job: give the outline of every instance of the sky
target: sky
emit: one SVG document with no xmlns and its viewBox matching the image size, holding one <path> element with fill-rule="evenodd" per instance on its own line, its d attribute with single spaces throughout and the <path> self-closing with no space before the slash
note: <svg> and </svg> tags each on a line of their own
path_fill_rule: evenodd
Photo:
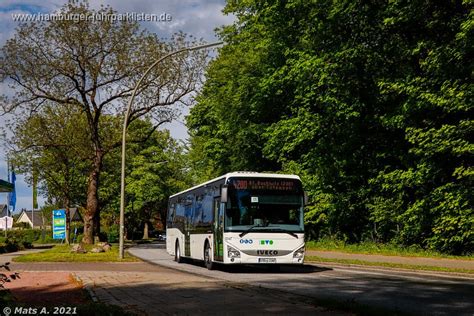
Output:
<svg viewBox="0 0 474 316">
<path fill-rule="evenodd" d="M 234 16 L 223 15 L 222 10 L 225 4 L 225 0 L 181 0 L 177 1 L 171 0 L 89 0 L 91 8 L 98 8 L 102 5 L 110 5 L 121 14 L 134 13 L 154 14 L 159 15 L 166 13 L 171 17 L 171 21 L 159 22 L 140 22 L 142 27 L 157 34 L 161 38 L 168 38 L 175 32 L 182 31 L 195 37 L 204 39 L 207 43 L 216 41 L 215 28 L 234 22 Z M 0 46 L 4 45 L 6 41 L 14 35 L 18 22 L 13 19 L 13 14 L 47 14 L 52 13 L 65 4 L 68 0 L 0 0 Z M 23 208 L 32 209 L 32 189 L 25 183 L 23 175 L 17 175 L 16 189 L 17 193 L 16 213 Z M 181 118 L 165 127 L 170 130 L 171 135 L 178 139 L 186 139 L 188 135 L 186 128 L 183 123 L 188 110 L 184 109 Z M 7 166 L 5 152 L 6 148 L 4 143 L 0 143 L 0 179 L 7 180 Z M 12 92 L 7 85 L 0 83 L 0 95 L 12 96 Z M 7 193 L 0 193 L 0 205 L 7 202 Z M 40 208 L 44 203 L 44 199 L 40 196 L 38 200 Z M 5 125 L 5 117 L 0 117 L 0 126 Z"/>
</svg>

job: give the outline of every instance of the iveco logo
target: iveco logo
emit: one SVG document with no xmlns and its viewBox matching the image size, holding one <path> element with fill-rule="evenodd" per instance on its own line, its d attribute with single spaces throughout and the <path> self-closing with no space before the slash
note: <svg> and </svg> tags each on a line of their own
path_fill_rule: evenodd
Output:
<svg viewBox="0 0 474 316">
<path fill-rule="evenodd" d="M 257 255 L 274 256 L 278 255 L 278 251 L 276 250 L 257 250 Z"/>
</svg>

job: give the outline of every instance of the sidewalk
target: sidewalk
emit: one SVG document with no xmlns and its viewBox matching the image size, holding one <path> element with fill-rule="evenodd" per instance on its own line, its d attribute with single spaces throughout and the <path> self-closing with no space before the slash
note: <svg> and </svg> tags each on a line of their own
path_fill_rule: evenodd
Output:
<svg viewBox="0 0 474 316">
<path fill-rule="evenodd" d="M 87 289 L 94 299 L 101 302 L 120 306 L 141 315 L 170 314 L 189 314 L 198 315 L 221 314 L 224 310 L 228 315 L 257 314 L 270 314 L 337 315 L 346 313 L 315 306 L 311 300 L 302 300 L 303 296 L 281 291 L 275 291 L 265 287 L 260 287 L 243 282 L 239 274 L 235 274 L 236 279 L 229 280 L 210 278 L 204 275 L 192 274 L 193 265 L 180 265 L 191 273 L 175 270 L 159 265 L 154 265 L 143 262 L 114 263 L 21 263 L 12 262 L 10 266 L 13 272 L 19 272 L 22 279 L 5 285 L 19 301 L 29 305 L 36 299 L 38 303 L 59 303 L 80 304 L 84 300 L 82 286 Z M 464 260 L 352 254 L 326 251 L 308 251 L 306 255 L 323 257 L 329 259 L 354 259 L 375 262 L 385 262 L 460 268 L 465 269 L 474 269 L 474 261 Z M 1 255 L 0 260 L 9 261 L 21 252 Z M 336 271 L 317 275 L 321 283 Z M 167 261 L 172 262 L 169 256 L 163 252 Z M 199 270 L 208 271 L 199 266 Z M 33 252 L 36 250 L 29 250 L 25 252 Z"/>
<path fill-rule="evenodd" d="M 4 284 L 5 288 L 11 291 L 14 298 L 20 302 L 31 304 L 56 304 L 66 302 L 73 304 L 81 304 L 87 302 L 87 300 L 82 289 L 82 286 L 73 279 L 71 273 L 66 271 L 60 272 L 55 269 L 54 272 L 47 272 L 47 269 L 30 269 L 35 265 L 29 264 L 14 263 L 12 259 L 22 255 L 44 251 L 47 249 L 29 249 L 15 252 L 0 254 L 0 264 L 10 263 L 11 273 L 16 272 L 20 272 L 20 278 Z M 2 269 L 1 273 L 9 274 L 9 271 Z M 59 263 L 55 266 L 60 267 Z"/>
<path fill-rule="evenodd" d="M 224 310 L 226 315 L 259 314 L 268 314 L 329 315 L 345 315 L 349 313 L 330 310 L 316 306 L 296 295 L 277 292 L 241 283 L 224 281 L 197 275 L 143 262 L 119 263 L 11 263 L 12 271 L 19 272 L 22 279 L 21 282 L 14 281 L 5 285 L 15 298 L 27 305 L 33 302 L 39 303 L 81 304 L 82 286 L 91 294 L 93 300 L 108 304 L 117 305 L 135 314 L 142 315 L 221 315 Z"/>
<path fill-rule="evenodd" d="M 8 262 L 12 263 L 12 259 L 15 257 L 17 257 L 25 254 L 41 252 L 41 251 L 45 251 L 47 249 L 29 249 L 25 250 L 8 253 L 0 254 L 0 264 L 4 264 Z"/>
<path fill-rule="evenodd" d="M 357 260 L 370 262 L 387 263 L 427 266 L 444 268 L 459 269 L 474 270 L 474 260 L 451 259 L 437 258 L 415 257 L 396 256 L 378 255 L 358 254 L 333 251 L 322 251 L 308 250 L 305 256 L 315 256 L 327 259 L 336 259 Z"/>
</svg>

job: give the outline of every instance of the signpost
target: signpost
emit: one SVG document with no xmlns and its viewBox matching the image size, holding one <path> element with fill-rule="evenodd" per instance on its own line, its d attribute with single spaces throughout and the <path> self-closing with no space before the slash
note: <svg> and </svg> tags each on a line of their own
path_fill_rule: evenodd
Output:
<svg viewBox="0 0 474 316">
<path fill-rule="evenodd" d="M 8 229 L 12 229 L 13 223 L 13 217 L 5 216 L 1 218 L 0 219 L 0 229 L 4 230 L 5 232 L 5 238 L 7 238 L 7 231 Z"/>
<path fill-rule="evenodd" d="M 63 241 L 66 237 L 66 212 L 63 208 L 59 210 L 53 210 L 53 239 L 63 239 Z"/>
</svg>

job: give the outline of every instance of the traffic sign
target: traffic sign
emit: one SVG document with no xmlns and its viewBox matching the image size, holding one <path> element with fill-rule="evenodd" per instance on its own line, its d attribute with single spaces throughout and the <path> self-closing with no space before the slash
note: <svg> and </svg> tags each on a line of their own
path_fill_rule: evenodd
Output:
<svg viewBox="0 0 474 316">
<path fill-rule="evenodd" d="M 63 208 L 59 210 L 53 210 L 53 239 L 65 239 L 66 237 L 66 212 Z"/>
</svg>

